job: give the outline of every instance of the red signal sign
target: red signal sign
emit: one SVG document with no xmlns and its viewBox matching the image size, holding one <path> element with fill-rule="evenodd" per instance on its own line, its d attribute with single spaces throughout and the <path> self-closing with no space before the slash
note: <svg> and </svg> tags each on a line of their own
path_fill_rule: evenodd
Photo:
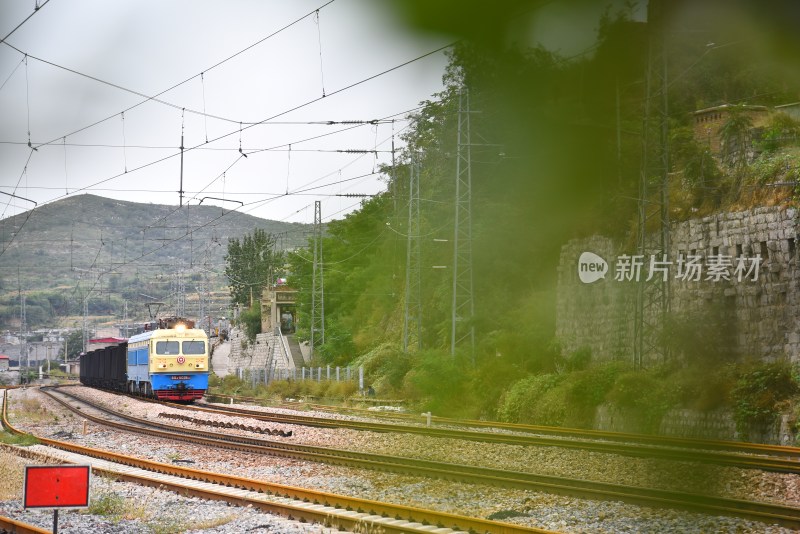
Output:
<svg viewBox="0 0 800 534">
<path fill-rule="evenodd" d="M 29 465 L 25 467 L 23 508 L 87 508 L 89 504 L 89 493 L 91 473 L 91 465 Z"/>
</svg>

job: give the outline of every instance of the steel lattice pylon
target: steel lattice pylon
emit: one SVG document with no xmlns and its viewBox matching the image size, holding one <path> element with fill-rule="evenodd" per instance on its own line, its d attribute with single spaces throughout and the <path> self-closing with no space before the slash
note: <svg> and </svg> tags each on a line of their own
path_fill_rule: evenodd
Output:
<svg viewBox="0 0 800 534">
<path fill-rule="evenodd" d="M 311 315 L 310 348 L 313 355 L 316 346 L 324 344 L 324 327 L 325 323 L 324 318 L 324 286 L 322 244 L 322 232 L 321 201 L 315 201 L 314 210 L 314 238 L 313 242 L 314 246 L 312 276 L 312 296 Z"/>
<path fill-rule="evenodd" d="M 670 248 L 669 195 L 668 102 L 667 63 L 665 43 L 664 4 L 658 0 L 650 0 L 648 8 L 648 26 L 650 30 L 642 138 L 643 142 L 639 193 L 637 251 L 645 271 L 649 267 L 651 258 L 658 262 L 667 262 Z M 667 350 L 659 333 L 670 306 L 670 276 L 655 275 L 648 281 L 644 271 L 638 279 L 634 331 L 634 367 L 641 368 L 647 358 L 667 359 Z"/>
<path fill-rule="evenodd" d="M 407 238 L 407 252 L 403 336 L 403 352 L 408 352 L 409 347 L 416 346 L 417 351 L 422 348 L 421 317 L 422 313 L 421 292 L 420 245 L 420 192 L 419 181 L 420 176 L 419 162 L 413 155 L 409 165 L 409 188 Z"/>
<path fill-rule="evenodd" d="M 471 201 L 471 157 L 469 93 L 464 87 L 459 93 L 456 171 L 453 277 L 451 332 L 451 355 L 455 354 L 456 347 L 466 340 L 469 344 L 470 356 L 474 363 L 474 346 L 475 340 L 473 320 L 474 311 L 473 294 Z"/>
</svg>

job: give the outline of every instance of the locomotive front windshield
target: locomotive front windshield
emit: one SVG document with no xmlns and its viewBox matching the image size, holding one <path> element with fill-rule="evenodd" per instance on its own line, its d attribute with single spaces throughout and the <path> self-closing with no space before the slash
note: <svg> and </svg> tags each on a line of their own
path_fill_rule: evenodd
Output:
<svg viewBox="0 0 800 534">
<path fill-rule="evenodd" d="M 175 355 L 179 354 L 179 341 L 156 341 L 156 355 Z"/>
<path fill-rule="evenodd" d="M 205 354 L 205 341 L 183 341 L 182 343 L 178 341 L 156 341 L 156 355 L 177 355 L 181 353 L 180 350 L 182 344 L 182 354 L 187 355 L 201 355 Z"/>
<path fill-rule="evenodd" d="M 184 355 L 200 355 L 205 354 L 205 341 L 182 341 L 182 350 Z"/>
</svg>

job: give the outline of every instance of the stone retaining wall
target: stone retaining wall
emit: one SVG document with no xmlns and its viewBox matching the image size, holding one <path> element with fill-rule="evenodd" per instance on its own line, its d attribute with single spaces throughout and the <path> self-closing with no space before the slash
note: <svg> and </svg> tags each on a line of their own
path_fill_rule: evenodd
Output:
<svg viewBox="0 0 800 534">
<path fill-rule="evenodd" d="M 232 328 L 230 335 L 231 350 L 229 357 L 229 367 L 234 373 L 236 369 L 255 369 L 259 370 L 268 369 L 276 370 L 293 368 L 293 363 L 286 359 L 280 346 L 280 341 L 276 335 L 270 332 L 257 334 L 255 343 L 250 342 L 240 329 Z"/>
<path fill-rule="evenodd" d="M 797 214 L 794 208 L 768 207 L 732 213 L 724 213 L 674 224 L 671 229 L 671 248 L 665 265 L 671 286 L 671 310 L 679 316 L 703 318 L 713 311 L 728 337 L 723 342 L 736 354 L 770 360 L 787 357 L 794 362 L 800 361 L 800 272 L 797 255 Z M 619 275 L 620 265 L 636 254 L 608 237 L 594 236 L 587 239 L 571 241 L 562 247 L 558 276 L 558 296 L 556 314 L 556 333 L 567 353 L 589 346 L 595 359 L 606 360 L 630 357 L 632 352 L 637 281 Z M 578 260 L 583 252 L 593 252 L 608 262 L 606 277 L 590 283 L 582 283 L 578 275 Z M 702 266 L 699 279 L 687 275 L 690 270 L 688 263 L 691 258 Z M 645 279 L 650 273 L 650 260 L 644 258 L 640 276 Z M 663 275 L 656 264 L 654 280 Z M 757 271 L 746 272 L 758 260 Z"/>
<path fill-rule="evenodd" d="M 666 413 L 659 426 L 658 434 L 671 437 L 731 441 L 736 441 L 744 439 L 737 430 L 735 421 L 731 413 L 719 410 L 708 412 L 701 412 L 685 409 L 673 409 Z M 791 416 L 783 415 L 774 424 L 767 428 L 750 428 L 746 441 L 761 443 L 789 446 L 795 446 L 795 436 Z M 641 433 L 643 430 L 634 419 L 607 405 L 602 405 L 597 408 L 593 427 L 595 430 L 632 433 Z"/>
</svg>

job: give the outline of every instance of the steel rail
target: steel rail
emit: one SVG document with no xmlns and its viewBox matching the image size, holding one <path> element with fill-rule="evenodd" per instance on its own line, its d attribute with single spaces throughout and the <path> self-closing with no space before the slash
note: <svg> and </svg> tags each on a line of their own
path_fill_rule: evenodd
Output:
<svg viewBox="0 0 800 534">
<path fill-rule="evenodd" d="M 248 452 L 383 471 L 387 471 L 424 477 L 485 484 L 508 488 L 523 489 L 597 500 L 618 500 L 637 505 L 686 510 L 708 514 L 735 516 L 768 523 L 777 523 L 800 530 L 800 508 L 765 502 L 755 502 L 700 494 L 599 482 L 425 460 L 365 453 L 330 448 L 283 443 L 267 440 L 219 434 L 207 431 L 199 431 L 152 422 L 117 413 L 111 410 L 62 391 L 60 393 L 107 413 L 151 428 L 136 427 L 95 417 L 75 408 L 43 388 L 43 391 L 68 408 L 95 422 L 124 430 L 146 433 L 172 439 L 180 439 L 203 444 Z"/>
<path fill-rule="evenodd" d="M 585 439 L 601 439 L 611 441 L 635 442 L 655 445 L 756 454 L 767 454 L 796 458 L 800 458 L 800 447 L 719 440 L 687 438 L 584 429 L 488 421 L 456 419 L 436 416 L 432 416 L 432 422 L 447 425 L 505 429 L 506 430 Z M 420 421 L 420 417 L 416 415 L 390 412 L 378 412 L 356 408 L 341 408 L 323 405 L 311 404 L 311 408 L 332 412 L 351 412 L 379 418 Z"/>
<path fill-rule="evenodd" d="M 16 520 L 6 516 L 0 515 L 0 532 L 7 532 L 10 534 L 52 534 L 53 530 L 49 530 Z"/>
<path fill-rule="evenodd" d="M 240 408 L 229 407 L 224 405 L 216 406 L 180 405 L 172 403 L 163 403 L 171 407 L 188 410 L 240 415 L 255 419 L 272 422 L 328 428 L 344 428 L 385 433 L 390 432 L 406 433 L 444 438 L 527 446 L 543 446 L 582 450 L 635 457 L 654 458 L 673 461 L 700 462 L 735 467 L 757 469 L 767 471 L 800 474 L 800 455 L 792 458 L 782 457 L 759 457 L 735 452 L 702 450 L 660 446 L 652 444 L 628 443 L 600 441 L 572 441 L 561 438 L 514 434 L 502 434 L 469 430 L 459 430 L 431 427 L 343 420 L 301 415 L 273 414 Z"/>
<path fill-rule="evenodd" d="M 793 458 L 800 462 L 800 447 L 693 438 L 687 438 L 584 429 L 477 420 L 457 419 L 431 415 L 431 421 L 437 424 L 481 428 L 493 428 L 519 432 L 540 434 L 582 439 L 594 439 L 610 441 L 638 443 L 662 446 L 763 455 L 769 455 Z M 336 413 L 347 413 L 380 419 L 391 419 L 415 422 L 423 421 L 421 416 L 404 413 L 375 411 L 359 408 L 299 403 L 282 403 L 279 407 L 300 410 L 307 405 L 315 410 Z M 260 399 L 212 393 L 207 393 L 206 398 L 223 398 L 253 403 L 257 403 Z"/>
<path fill-rule="evenodd" d="M 0 532 L 12 534 L 52 534 L 52 530 L 41 528 L 34 525 L 25 523 L 11 518 L 0 515 Z"/>
<path fill-rule="evenodd" d="M 123 473 L 93 466 L 93 470 L 108 472 L 116 477 L 156 487 L 162 486 L 181 494 L 189 494 L 208 499 L 224 500 L 234 504 L 246 506 L 250 505 L 294 519 L 300 518 L 324 524 L 330 523 L 334 513 L 330 509 L 351 515 L 349 522 L 337 516 L 335 523 L 352 529 L 369 524 L 389 532 L 430 532 L 430 525 L 460 531 L 499 534 L 554 534 L 552 531 L 489 520 L 346 496 L 288 485 L 268 482 L 146 460 L 122 454 L 42 437 L 36 437 L 42 444 L 77 454 L 156 473 L 243 490 L 296 501 L 296 504 L 278 505 L 258 499 L 248 499 L 240 495 L 232 498 L 224 493 L 204 490 L 192 485 L 177 484 L 161 479 L 144 478 L 131 473 Z M 7 418 L 7 401 L 4 395 L 1 424 L 11 432 L 22 435 L 26 433 L 12 426 Z M 13 446 L 0 444 L 0 449 L 31 455 L 38 454 Z M 387 520 L 395 524 L 385 524 Z"/>
</svg>

